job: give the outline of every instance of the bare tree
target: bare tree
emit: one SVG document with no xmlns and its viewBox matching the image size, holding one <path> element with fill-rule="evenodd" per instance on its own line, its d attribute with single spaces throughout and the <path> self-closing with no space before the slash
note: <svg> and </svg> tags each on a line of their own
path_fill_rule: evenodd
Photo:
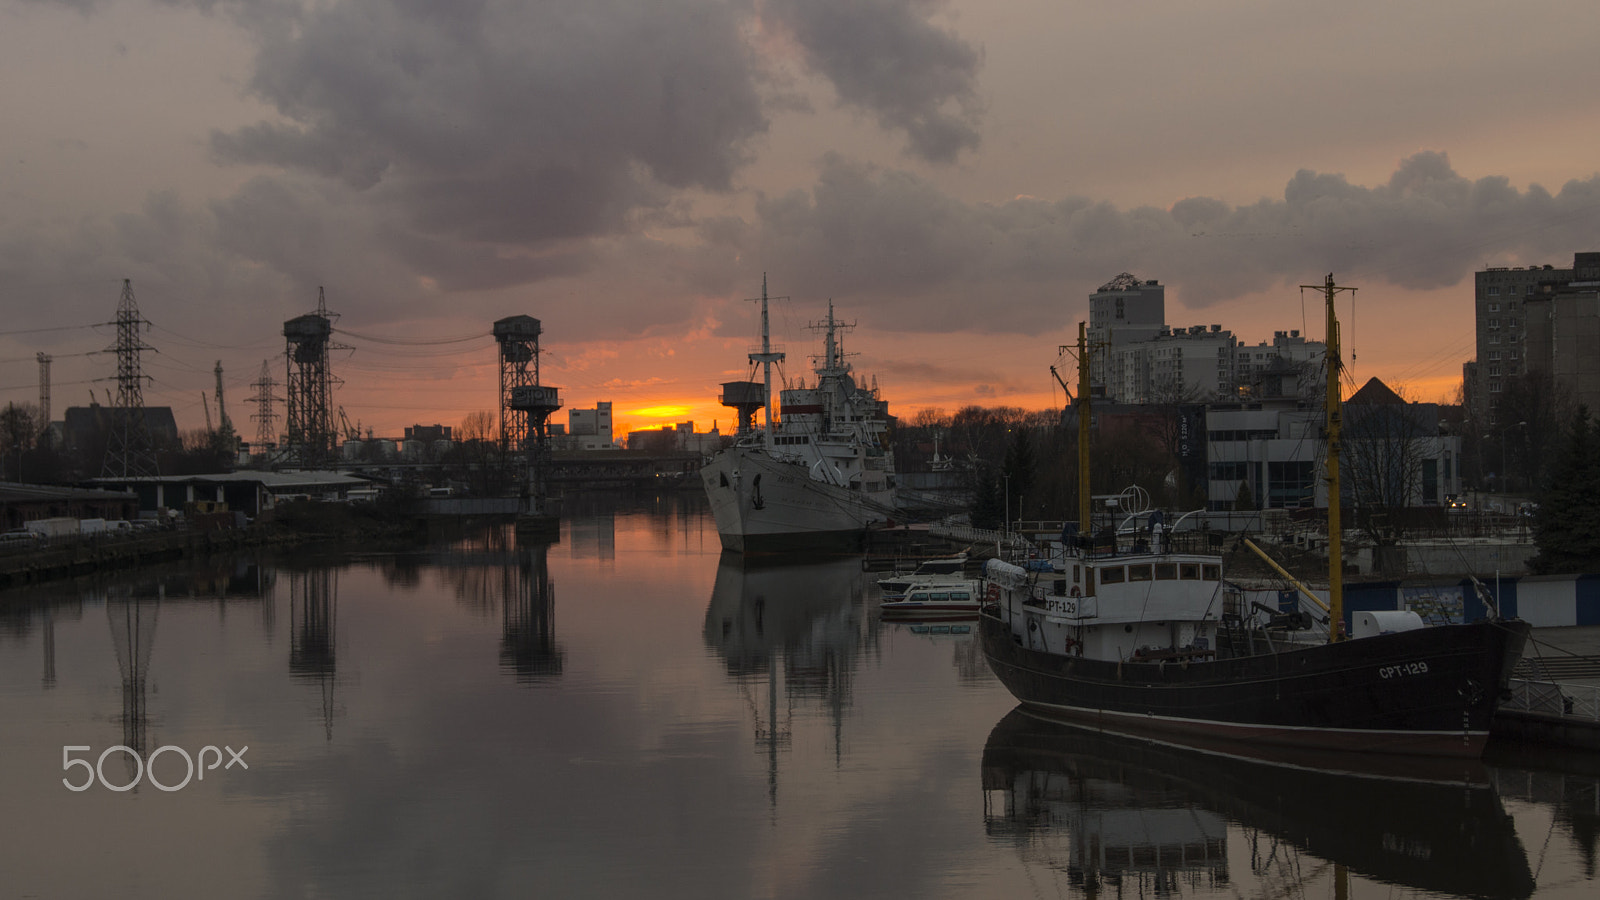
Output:
<svg viewBox="0 0 1600 900">
<path fill-rule="evenodd" d="M 510 474 L 507 467 L 508 459 L 502 453 L 498 438 L 498 421 L 494 413 L 487 411 L 477 411 L 466 414 L 456 433 L 458 440 L 458 458 L 466 469 L 465 475 L 474 493 L 479 496 L 497 496 L 510 482 Z"/>
<path fill-rule="evenodd" d="M 1383 548 L 1395 547 L 1402 541 L 1410 518 L 1405 510 L 1422 502 L 1425 460 L 1438 458 L 1439 442 L 1436 406 L 1412 403 L 1374 378 L 1344 405 L 1340 475 L 1345 500 L 1357 506 L 1356 524 L 1378 549 L 1375 553 L 1382 565 Z"/>
</svg>

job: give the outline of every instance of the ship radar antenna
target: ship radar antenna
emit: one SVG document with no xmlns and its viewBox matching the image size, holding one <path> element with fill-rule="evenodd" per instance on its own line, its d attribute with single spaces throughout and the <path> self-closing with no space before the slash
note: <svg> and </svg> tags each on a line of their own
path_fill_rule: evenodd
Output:
<svg viewBox="0 0 1600 900">
<path fill-rule="evenodd" d="M 842 334 L 857 327 L 855 322 L 846 323 L 835 318 L 833 301 L 830 297 L 828 304 L 828 317 L 824 321 L 812 323 L 806 327 L 814 331 L 824 332 L 824 351 L 822 355 L 823 370 L 835 374 L 843 374 L 850 370 L 845 360 L 846 354 L 843 348 Z"/>
</svg>

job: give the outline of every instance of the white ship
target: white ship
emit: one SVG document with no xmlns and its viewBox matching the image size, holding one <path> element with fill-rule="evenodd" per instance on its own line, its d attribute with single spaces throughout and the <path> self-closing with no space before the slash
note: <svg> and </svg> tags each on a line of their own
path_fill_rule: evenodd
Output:
<svg viewBox="0 0 1600 900">
<path fill-rule="evenodd" d="M 850 327 L 834 319 L 831 301 L 827 321 L 813 327 L 824 332 L 824 352 L 817 360 L 815 385 L 782 389 L 778 421 L 771 415 L 772 364 L 785 358 L 771 347 L 765 279 L 761 301 L 762 350 L 748 354 L 751 362 L 763 365 L 764 381 L 724 383 L 722 402 L 741 411 L 741 421 L 735 445 L 714 455 L 700 471 L 724 549 L 744 553 L 859 547 L 868 529 L 890 524 L 896 508 L 893 458 L 885 440 L 888 423 L 887 404 L 878 399 L 876 388 L 858 386 L 843 352 L 839 334 Z M 762 427 L 754 427 L 754 412 L 764 410 Z"/>
</svg>

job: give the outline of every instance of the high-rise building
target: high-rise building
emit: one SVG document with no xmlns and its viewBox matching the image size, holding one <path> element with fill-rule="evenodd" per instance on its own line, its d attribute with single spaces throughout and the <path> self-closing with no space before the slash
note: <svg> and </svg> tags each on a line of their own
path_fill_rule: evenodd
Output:
<svg viewBox="0 0 1600 900">
<path fill-rule="evenodd" d="M 1139 373 L 1122 371 L 1117 352 L 1123 346 L 1147 341 L 1161 333 L 1164 327 L 1164 287 L 1156 280 L 1142 280 L 1123 272 L 1091 294 L 1087 339 L 1095 351 L 1090 354 L 1090 384 L 1110 389 L 1141 381 Z"/>
<path fill-rule="evenodd" d="M 1247 345 L 1219 324 L 1177 327 L 1165 324 L 1165 287 L 1155 280 L 1140 280 L 1125 272 L 1091 294 L 1087 337 L 1091 345 L 1090 366 L 1091 385 L 1106 400 L 1132 404 L 1229 401 L 1256 394 L 1264 372 L 1277 370 L 1281 363 L 1301 364 L 1320 360 L 1325 347 L 1319 342 L 1307 342 L 1298 331 L 1276 333 L 1272 344 Z"/>
<path fill-rule="evenodd" d="M 1491 267 L 1475 273 L 1476 359 L 1463 368 L 1464 399 L 1485 422 L 1494 422 L 1496 400 L 1512 379 L 1542 369 L 1591 409 L 1600 398 L 1600 277 L 1600 252 L 1575 253 L 1571 269 L 1544 265 L 1524 267 Z"/>
</svg>

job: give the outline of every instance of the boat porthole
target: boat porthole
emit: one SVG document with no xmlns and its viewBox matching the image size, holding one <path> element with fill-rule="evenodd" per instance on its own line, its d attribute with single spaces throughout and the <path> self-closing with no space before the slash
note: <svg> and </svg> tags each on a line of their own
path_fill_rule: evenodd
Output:
<svg viewBox="0 0 1600 900">
<path fill-rule="evenodd" d="M 1129 625 L 1125 625 L 1125 629 L 1124 629 L 1126 633 L 1132 633 L 1133 630 L 1131 624 L 1127 624 Z"/>
</svg>

